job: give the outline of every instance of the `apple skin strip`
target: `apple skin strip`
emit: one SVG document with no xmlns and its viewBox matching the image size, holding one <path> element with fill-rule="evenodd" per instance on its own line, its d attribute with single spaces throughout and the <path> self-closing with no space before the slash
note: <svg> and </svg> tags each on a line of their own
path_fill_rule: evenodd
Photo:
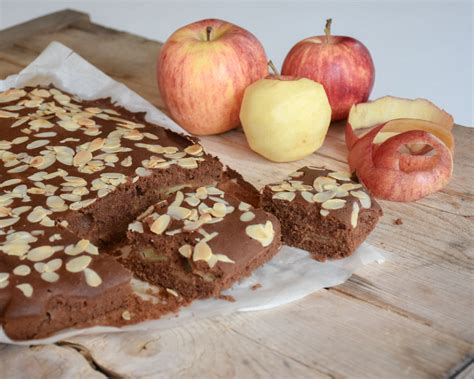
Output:
<svg viewBox="0 0 474 379">
<path fill-rule="evenodd" d="M 420 130 L 410 130 L 391 137 L 376 147 L 374 140 L 377 135 L 386 125 L 382 124 L 375 127 L 362 137 L 357 139 L 351 146 L 348 159 L 351 170 L 355 172 L 359 179 L 375 197 L 387 200 L 403 202 L 415 201 L 440 190 L 448 183 L 452 175 L 453 163 L 451 151 L 443 141 L 433 134 Z M 405 154 L 400 151 L 402 147 L 411 144 L 429 145 L 434 152 L 432 156 Z M 352 127 L 347 123 L 346 128 L 346 136 L 351 137 Z"/>
<path fill-rule="evenodd" d="M 428 132 L 434 135 L 444 142 L 448 148 L 452 153 L 454 150 L 454 139 L 450 129 L 443 125 L 429 121 L 414 119 L 396 119 L 386 122 L 381 130 L 374 139 L 374 144 L 379 144 L 400 133 L 413 130 L 419 130 Z M 346 144 L 349 150 L 357 140 L 364 137 L 367 133 L 361 136 L 357 136 L 354 131 L 352 125 L 348 123 L 345 130 L 346 136 Z M 425 154 L 426 150 L 421 148 L 425 146 L 424 144 L 417 149 L 411 149 L 412 153 Z"/>
</svg>

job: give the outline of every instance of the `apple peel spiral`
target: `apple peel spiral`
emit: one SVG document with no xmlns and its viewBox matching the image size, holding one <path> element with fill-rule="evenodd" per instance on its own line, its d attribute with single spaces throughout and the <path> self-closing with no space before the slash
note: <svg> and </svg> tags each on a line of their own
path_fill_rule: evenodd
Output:
<svg viewBox="0 0 474 379">
<path fill-rule="evenodd" d="M 384 119 L 387 115 L 380 114 L 374 117 L 366 112 L 362 114 L 362 118 L 351 118 L 356 125 L 354 129 L 350 117 L 345 129 L 346 143 L 349 150 L 348 160 L 351 171 L 355 172 L 359 179 L 371 192 L 375 197 L 387 200 L 403 202 L 416 201 L 443 188 L 449 181 L 452 175 L 453 165 L 454 140 L 451 132 L 452 124 L 452 117 L 429 102 L 425 102 L 419 113 L 425 112 L 423 116 L 432 120 L 404 118 L 389 120 Z M 361 119 L 381 121 L 366 133 L 360 136 L 356 136 L 355 129 L 366 129 L 367 125 Z M 412 109 L 411 114 L 402 114 L 402 117 L 416 115 L 417 111 Z M 426 104 L 432 113 L 426 113 Z"/>
</svg>

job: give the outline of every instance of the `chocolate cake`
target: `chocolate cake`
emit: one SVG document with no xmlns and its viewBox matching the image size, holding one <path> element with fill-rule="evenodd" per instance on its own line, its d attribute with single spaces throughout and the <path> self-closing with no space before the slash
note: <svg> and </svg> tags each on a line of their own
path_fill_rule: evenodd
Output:
<svg viewBox="0 0 474 379">
<path fill-rule="evenodd" d="M 106 324 L 117 321 L 111 316 L 130 311 L 130 307 L 143 310 L 141 317 L 147 312 L 156 317 L 162 312 L 174 311 L 181 303 L 168 291 L 153 287 L 142 297 L 134 295 L 131 273 L 107 253 L 108 247 L 125 236 L 127 226 L 148 207 L 179 188 L 214 184 L 222 179 L 222 165 L 216 158 L 204 153 L 196 139 L 177 134 L 146 122 L 143 114 L 130 112 L 114 104 L 108 99 L 85 101 L 54 88 L 29 88 L 7 90 L 0 95 L 0 321 L 9 338 L 26 339 L 44 337 L 60 329 L 102 322 Z M 157 306 L 145 312 L 142 303 L 149 300 L 150 292 Z"/>
<path fill-rule="evenodd" d="M 128 237 L 131 250 L 122 260 L 138 277 L 147 282 L 168 288 L 187 299 L 204 298 L 211 296 L 219 296 L 222 290 L 228 288 L 236 281 L 250 274 L 253 270 L 273 257 L 281 246 L 280 226 L 276 217 L 250 205 L 214 186 L 203 186 L 195 190 L 186 188 L 171 195 L 165 200 L 150 208 L 134 222 L 130 224 Z M 234 189 L 237 182 L 234 182 L 230 187 Z"/>
<path fill-rule="evenodd" d="M 281 221 L 282 237 L 285 244 L 309 251 L 314 259 L 322 261 L 329 259 L 341 258 L 350 255 L 367 237 L 374 228 L 382 213 L 380 206 L 362 185 L 352 180 L 350 173 L 332 171 L 324 168 L 312 167 L 303 167 L 291 175 L 288 179 L 281 182 L 265 186 L 263 192 L 263 206 L 265 210 L 274 214 Z"/>
</svg>

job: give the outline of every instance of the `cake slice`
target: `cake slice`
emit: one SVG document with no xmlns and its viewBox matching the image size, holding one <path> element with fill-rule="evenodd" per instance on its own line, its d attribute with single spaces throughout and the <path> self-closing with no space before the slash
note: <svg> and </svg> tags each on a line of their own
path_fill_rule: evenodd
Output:
<svg viewBox="0 0 474 379">
<path fill-rule="evenodd" d="M 273 257 L 280 248 L 280 224 L 274 216 L 252 206 L 213 186 L 204 186 L 196 189 L 184 189 L 173 194 L 167 199 L 151 207 L 134 222 L 129 225 L 128 239 L 131 251 L 120 259 L 124 265 L 132 270 L 141 279 L 147 282 L 165 287 L 188 299 L 204 298 L 217 295 Z"/>
<path fill-rule="evenodd" d="M 281 222 L 282 238 L 285 244 L 309 251 L 314 259 L 321 261 L 345 257 L 353 253 L 356 248 L 363 242 L 374 228 L 382 214 L 381 208 L 374 199 L 362 185 L 352 180 L 350 173 L 332 171 L 324 168 L 312 167 L 303 167 L 292 174 L 286 180 L 265 186 L 263 190 L 263 206 L 265 210 L 275 215 Z"/>
</svg>

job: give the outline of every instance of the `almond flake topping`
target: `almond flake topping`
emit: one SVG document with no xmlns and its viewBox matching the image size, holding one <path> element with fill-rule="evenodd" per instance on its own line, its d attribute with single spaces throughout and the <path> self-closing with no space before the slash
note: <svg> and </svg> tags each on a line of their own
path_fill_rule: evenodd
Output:
<svg viewBox="0 0 474 379">
<path fill-rule="evenodd" d="M 322 191 L 324 192 L 320 192 L 314 195 L 313 200 L 318 203 L 323 203 L 335 197 L 336 193 L 337 192 L 331 191 Z"/>
<path fill-rule="evenodd" d="M 255 218 L 255 214 L 253 212 L 249 211 L 242 213 L 241 217 L 240 215 L 240 220 L 243 222 L 248 222 L 254 219 Z"/>
<path fill-rule="evenodd" d="M 0 118 L 15 118 L 19 116 L 19 115 L 20 114 L 11 112 L 0 110 Z"/>
<path fill-rule="evenodd" d="M 144 232 L 143 225 L 140 221 L 136 221 L 131 223 L 130 223 L 128 227 L 128 230 L 133 232 L 142 233 Z"/>
<path fill-rule="evenodd" d="M 200 203 L 200 199 L 197 198 L 197 197 L 191 196 L 193 197 L 187 197 L 184 201 L 191 206 L 194 207 L 198 206 Z"/>
<path fill-rule="evenodd" d="M 306 191 L 304 191 L 300 193 L 303 199 L 308 202 L 310 203 L 314 203 L 313 197 L 314 199 L 314 194 L 310 192 Z"/>
<path fill-rule="evenodd" d="M 82 166 L 92 160 L 93 156 L 91 152 L 86 150 L 82 150 L 84 151 L 80 151 L 74 156 L 73 161 L 73 165 L 76 167 Z"/>
<path fill-rule="evenodd" d="M 203 150 L 202 146 L 198 144 L 194 144 L 194 145 L 189 146 L 184 149 L 185 152 L 190 155 L 199 155 Z"/>
<path fill-rule="evenodd" d="M 93 287 L 97 287 L 101 285 L 102 284 L 102 280 L 100 276 L 97 273 L 97 272 L 89 268 L 85 268 L 84 271 L 86 282 L 89 286 Z"/>
<path fill-rule="evenodd" d="M 331 199 L 322 203 L 322 208 L 326 209 L 327 210 L 335 210 L 340 209 L 344 207 L 346 203 L 346 201 L 342 199 Z"/>
<path fill-rule="evenodd" d="M 358 223 L 359 207 L 358 203 L 357 202 L 353 202 L 353 207 L 351 215 L 351 224 L 353 228 L 356 228 Z"/>
<path fill-rule="evenodd" d="M 154 233 L 158 235 L 162 234 L 167 228 L 170 223 L 171 219 L 171 217 L 167 214 L 165 214 L 160 216 L 154 221 L 150 227 L 150 230 Z"/>
<path fill-rule="evenodd" d="M 192 254 L 192 249 L 191 245 L 187 244 L 181 246 L 178 250 L 181 255 L 187 258 L 190 258 Z"/>
<path fill-rule="evenodd" d="M 215 202 L 217 203 L 214 203 L 211 213 L 214 217 L 219 217 L 217 218 L 224 217 L 227 213 L 227 208 L 225 204 Z"/>
<path fill-rule="evenodd" d="M 33 288 L 30 284 L 26 283 L 16 285 L 16 287 L 22 292 L 25 297 L 31 297 L 33 293 Z"/>
<path fill-rule="evenodd" d="M 273 199 L 277 199 L 281 200 L 290 201 L 290 202 L 294 200 L 295 196 L 296 196 L 294 192 L 276 192 L 272 197 Z"/>
<path fill-rule="evenodd" d="M 47 245 L 43 245 L 45 246 L 41 246 L 31 249 L 27 254 L 27 259 L 31 261 L 36 262 L 41 261 L 47 259 L 53 255 L 55 253 L 55 249 L 52 248 L 54 247 Z"/>
<path fill-rule="evenodd" d="M 217 258 L 217 261 L 225 263 L 230 263 L 235 264 L 235 261 L 234 261 L 227 256 L 223 254 L 214 254 L 214 257 Z"/>
<path fill-rule="evenodd" d="M 246 227 L 246 234 L 251 238 L 256 240 L 261 243 L 263 247 L 269 246 L 272 242 L 274 238 L 274 232 L 273 225 L 269 220 L 264 224 L 260 224 L 250 225 Z"/>
<path fill-rule="evenodd" d="M 14 268 L 16 269 L 13 270 L 13 274 L 19 276 L 27 276 L 31 271 L 30 267 L 26 265 L 20 265 Z"/>
<path fill-rule="evenodd" d="M 251 205 L 245 202 L 241 201 L 239 204 L 238 209 L 241 211 L 247 211 L 251 209 Z"/>
<path fill-rule="evenodd" d="M 366 192 L 359 190 L 357 191 L 351 191 L 350 194 L 355 197 L 359 199 L 362 206 L 362 208 L 364 208 L 369 209 L 371 206 L 371 201 L 370 197 Z"/>
<path fill-rule="evenodd" d="M 75 273 L 83 271 L 84 269 L 88 267 L 91 262 L 92 258 L 89 256 L 83 255 L 78 257 L 74 258 L 67 262 L 66 266 L 66 270 L 70 272 Z"/>
<path fill-rule="evenodd" d="M 202 240 L 198 242 L 194 248 L 193 257 L 193 261 L 197 261 L 202 260 L 208 262 L 212 255 L 213 255 L 210 247 L 206 242 Z"/>
</svg>

